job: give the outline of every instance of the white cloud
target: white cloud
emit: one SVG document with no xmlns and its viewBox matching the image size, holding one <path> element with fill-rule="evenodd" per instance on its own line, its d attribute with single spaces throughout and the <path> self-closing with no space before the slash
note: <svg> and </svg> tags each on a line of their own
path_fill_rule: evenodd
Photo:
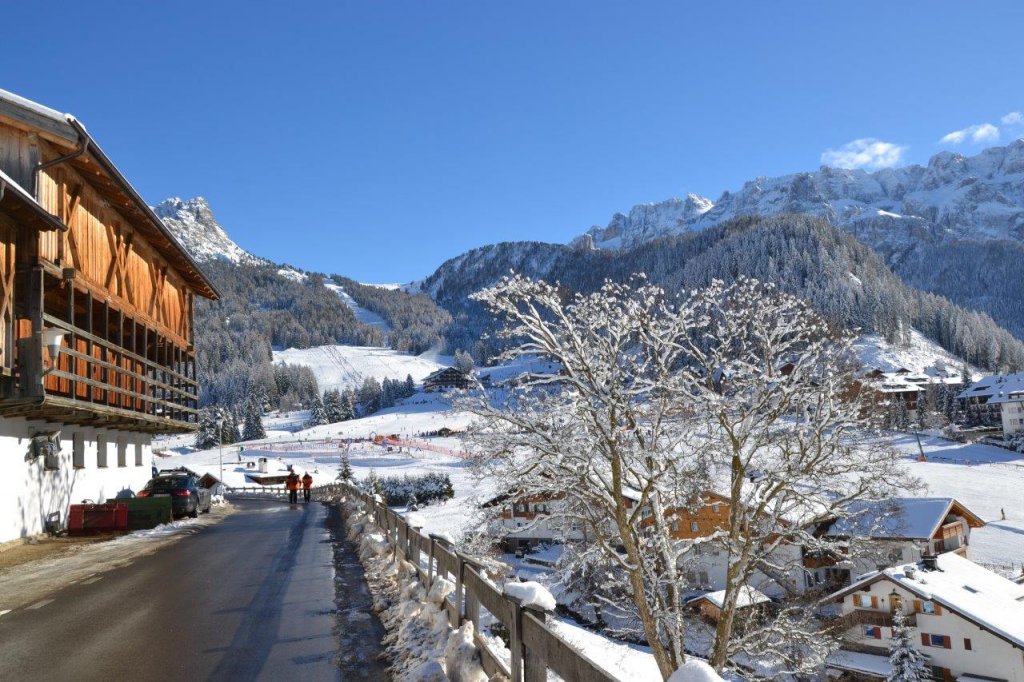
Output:
<svg viewBox="0 0 1024 682">
<path fill-rule="evenodd" d="M 1004 115 L 1001 119 L 1001 123 L 1004 125 L 1019 125 L 1024 124 L 1024 114 L 1018 111 L 1014 111 Z"/>
<path fill-rule="evenodd" d="M 970 126 L 947 134 L 940 139 L 940 143 L 945 144 L 960 144 L 964 142 L 969 138 L 973 143 L 993 142 L 999 139 L 1000 129 L 989 123 L 983 123 Z M 1011 115 L 1004 116 L 1004 120 Z"/>
<path fill-rule="evenodd" d="M 850 142 L 837 149 L 829 149 L 822 153 L 820 159 L 821 163 L 828 166 L 839 168 L 860 168 L 871 170 L 895 166 L 899 164 L 907 147 L 871 138 L 861 138 Z"/>
</svg>

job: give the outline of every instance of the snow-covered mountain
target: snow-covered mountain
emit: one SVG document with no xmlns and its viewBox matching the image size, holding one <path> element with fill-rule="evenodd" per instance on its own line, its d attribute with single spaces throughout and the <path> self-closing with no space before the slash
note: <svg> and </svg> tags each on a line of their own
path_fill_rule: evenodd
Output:
<svg viewBox="0 0 1024 682">
<path fill-rule="evenodd" d="M 716 202 L 696 195 L 633 207 L 628 214 L 616 213 L 606 227 L 594 227 L 573 242 L 580 247 L 629 248 L 659 237 L 708 228 L 740 216 L 797 213 L 817 216 L 853 233 L 862 241 L 888 255 L 919 244 L 963 240 L 1009 240 L 1024 242 L 1024 139 L 1002 147 L 988 148 L 972 158 L 946 151 L 933 156 L 926 166 L 915 165 L 872 172 L 824 167 L 817 171 L 753 179 L 736 192 L 724 192 Z"/>
<path fill-rule="evenodd" d="M 154 208 L 155 212 L 175 235 L 190 254 L 198 261 L 223 260 L 235 263 L 253 263 L 266 261 L 247 252 L 230 239 L 225 230 L 220 226 L 204 197 L 196 197 L 186 200 L 175 197 L 164 200 Z"/>
</svg>

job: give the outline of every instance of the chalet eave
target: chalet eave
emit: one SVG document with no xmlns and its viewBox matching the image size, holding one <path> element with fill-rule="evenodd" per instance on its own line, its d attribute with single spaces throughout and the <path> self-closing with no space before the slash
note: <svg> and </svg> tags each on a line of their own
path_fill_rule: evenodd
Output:
<svg viewBox="0 0 1024 682">
<path fill-rule="evenodd" d="M 60 114 L 44 108 L 33 109 L 0 89 L 0 119 L 22 129 L 36 132 L 66 153 L 73 150 L 84 142 L 88 143 L 86 152 L 68 162 L 101 196 L 141 230 L 149 241 L 168 261 L 175 269 L 182 273 L 199 294 L 209 299 L 218 299 L 220 294 L 198 265 L 107 156 L 83 126 L 73 116 Z"/>
<path fill-rule="evenodd" d="M 195 432 L 199 424 L 180 421 L 160 416 L 110 406 L 84 402 L 59 396 L 47 395 L 41 399 L 0 400 L 0 415 L 7 417 L 22 417 L 34 420 L 40 420 L 102 428 L 154 434 L 174 434 Z"/>
</svg>

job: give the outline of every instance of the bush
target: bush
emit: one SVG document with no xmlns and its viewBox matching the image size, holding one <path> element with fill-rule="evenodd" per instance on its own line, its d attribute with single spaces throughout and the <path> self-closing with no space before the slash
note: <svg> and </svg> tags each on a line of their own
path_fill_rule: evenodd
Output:
<svg viewBox="0 0 1024 682">
<path fill-rule="evenodd" d="M 375 479 L 387 506 L 407 506 L 411 498 L 416 500 L 417 504 L 424 505 L 439 501 L 451 499 L 454 495 L 454 490 L 448 474 L 430 473 L 414 476 L 409 475 L 382 477 Z M 365 479 L 360 486 L 365 490 L 369 491 L 369 485 Z"/>
</svg>

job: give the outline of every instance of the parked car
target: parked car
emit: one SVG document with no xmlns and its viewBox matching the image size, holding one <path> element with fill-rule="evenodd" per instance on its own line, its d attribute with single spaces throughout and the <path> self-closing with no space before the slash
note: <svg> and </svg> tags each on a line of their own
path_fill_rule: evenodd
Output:
<svg viewBox="0 0 1024 682">
<path fill-rule="evenodd" d="M 193 474 L 173 472 L 159 475 L 151 479 L 137 495 L 139 497 L 171 497 L 172 513 L 175 517 L 187 515 L 195 519 L 201 513 L 207 513 L 211 510 L 212 502 L 212 495 L 210 490 L 199 485 L 198 479 Z"/>
</svg>

